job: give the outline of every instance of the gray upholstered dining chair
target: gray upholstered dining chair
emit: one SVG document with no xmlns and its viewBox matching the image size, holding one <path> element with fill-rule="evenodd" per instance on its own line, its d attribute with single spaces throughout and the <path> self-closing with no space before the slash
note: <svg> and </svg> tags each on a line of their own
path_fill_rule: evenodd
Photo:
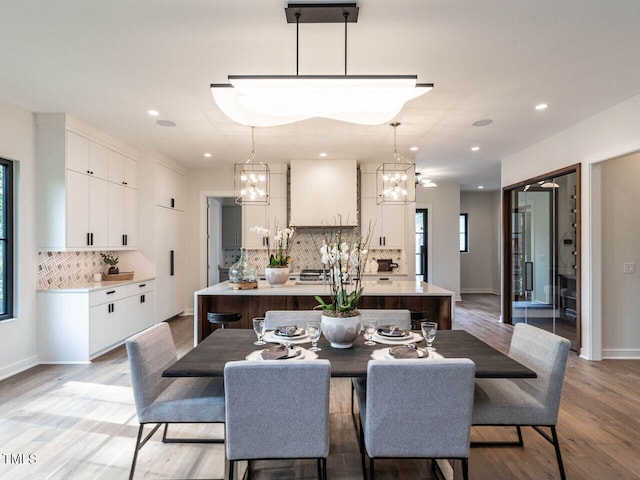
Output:
<svg viewBox="0 0 640 480">
<path fill-rule="evenodd" d="M 178 359 L 169 324 L 162 322 L 143 331 L 127 339 L 125 343 L 128 357 L 137 416 L 140 424 L 129 479 L 133 478 L 139 451 L 155 433 L 161 425 L 165 425 L 162 439 L 163 443 L 224 443 L 224 439 L 213 439 L 167 438 L 168 423 L 222 423 L 225 419 L 224 388 L 222 379 L 175 378 L 164 378 L 161 373 Z M 143 440 L 142 438 L 145 424 L 156 424 Z"/>
<path fill-rule="evenodd" d="M 295 360 L 283 361 L 273 360 L 269 361 L 236 361 L 227 363 L 224 370 L 224 377 L 226 392 L 226 450 L 229 463 L 229 480 L 234 480 L 234 465 L 237 460 L 248 460 L 250 472 L 252 459 L 290 459 L 313 458 L 318 460 L 318 477 L 326 480 L 326 458 L 329 452 L 329 406 L 330 362 L 326 360 Z"/>
<path fill-rule="evenodd" d="M 407 309 L 359 309 L 361 317 L 361 321 L 363 328 L 367 320 L 375 320 L 377 325 L 387 325 L 391 324 L 396 325 L 405 330 L 411 330 L 411 312 Z M 351 412 L 353 421 L 356 426 L 357 417 L 355 411 L 355 389 L 364 390 L 367 381 L 363 378 L 353 378 L 351 388 Z"/>
<path fill-rule="evenodd" d="M 523 446 L 521 426 L 531 426 L 554 446 L 561 479 L 566 479 L 556 429 L 562 389 L 570 343 L 567 339 L 524 323 L 519 323 L 515 325 L 508 355 L 537 373 L 537 379 L 478 379 L 476 383 L 472 425 L 516 426 L 518 440 L 511 442 L 473 442 L 472 447 L 495 446 Z M 550 427 L 551 436 L 544 431 L 539 427 Z"/>
<path fill-rule="evenodd" d="M 365 452 L 369 457 L 369 479 L 374 479 L 374 460 L 378 458 L 432 458 L 432 469 L 436 470 L 434 459 L 461 459 L 463 479 L 468 480 L 468 464 L 475 370 L 475 365 L 470 359 L 435 359 L 422 361 L 410 360 L 373 360 L 368 362 L 366 390 L 357 389 L 360 413 L 360 431 L 359 440 L 362 462 L 363 476 L 367 479 L 366 472 Z"/>
<path fill-rule="evenodd" d="M 296 325 L 301 328 L 306 328 L 309 323 L 313 321 L 321 322 L 322 310 L 273 310 L 265 312 L 265 330 L 272 330 L 280 326 L 292 325 Z"/>
</svg>

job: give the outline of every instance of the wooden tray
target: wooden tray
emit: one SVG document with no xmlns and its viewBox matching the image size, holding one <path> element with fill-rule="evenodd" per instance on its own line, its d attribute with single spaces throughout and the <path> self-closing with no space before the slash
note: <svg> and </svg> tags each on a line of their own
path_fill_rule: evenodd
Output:
<svg viewBox="0 0 640 480">
<path fill-rule="evenodd" d="M 132 280 L 134 276 L 134 272 L 120 272 L 122 273 L 114 274 L 110 274 L 102 273 L 102 280 L 105 281 L 115 281 Z"/>
<path fill-rule="evenodd" d="M 229 282 L 229 285 L 235 290 L 256 289 L 258 288 L 258 283 L 256 282 L 249 282 L 235 283 Z"/>
</svg>

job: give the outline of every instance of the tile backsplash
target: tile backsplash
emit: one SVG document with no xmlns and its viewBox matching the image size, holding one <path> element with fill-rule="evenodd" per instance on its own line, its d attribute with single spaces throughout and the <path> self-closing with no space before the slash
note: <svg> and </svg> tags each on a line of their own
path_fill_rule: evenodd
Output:
<svg viewBox="0 0 640 480">
<path fill-rule="evenodd" d="M 92 281 L 92 275 L 95 273 L 100 273 L 106 270 L 108 266 L 103 261 L 100 254 L 105 253 L 115 254 L 118 252 L 39 252 L 37 262 L 38 273 L 37 277 L 38 281 L 38 289 L 64 288 L 65 287 L 74 286 Z"/>
</svg>

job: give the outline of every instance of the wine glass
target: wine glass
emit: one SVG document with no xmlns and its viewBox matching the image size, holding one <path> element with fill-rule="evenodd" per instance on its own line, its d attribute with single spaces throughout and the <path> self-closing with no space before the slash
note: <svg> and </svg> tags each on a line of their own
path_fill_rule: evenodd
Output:
<svg viewBox="0 0 640 480">
<path fill-rule="evenodd" d="M 321 326 L 319 322 L 310 322 L 307 326 L 307 331 L 312 343 L 312 347 L 308 350 L 315 352 L 320 351 L 322 348 L 317 347 L 317 343 L 321 335 Z"/>
<path fill-rule="evenodd" d="M 366 320 L 365 323 L 364 337 L 365 339 L 364 345 L 371 346 L 376 345 L 376 342 L 373 341 L 373 336 L 376 330 L 376 320 Z"/>
<path fill-rule="evenodd" d="M 262 340 L 265 333 L 265 317 L 257 317 L 253 319 L 253 329 L 259 339 L 253 345 L 266 345 L 266 342 Z"/>
<path fill-rule="evenodd" d="M 427 344 L 427 349 L 432 350 L 436 350 L 432 346 L 436 336 L 438 325 L 436 322 L 430 322 L 421 322 L 421 328 L 422 334 Z"/>
</svg>

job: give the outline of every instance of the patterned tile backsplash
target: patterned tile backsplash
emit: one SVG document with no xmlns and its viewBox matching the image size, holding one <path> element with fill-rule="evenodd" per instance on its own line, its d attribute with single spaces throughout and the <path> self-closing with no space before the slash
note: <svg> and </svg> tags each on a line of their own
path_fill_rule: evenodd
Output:
<svg viewBox="0 0 640 480">
<path fill-rule="evenodd" d="M 38 289 L 63 288 L 91 282 L 93 273 L 101 273 L 107 269 L 99 253 L 110 253 L 114 254 L 118 252 L 39 252 L 37 261 L 38 275 Z"/>
<path fill-rule="evenodd" d="M 322 244 L 323 234 L 317 229 L 297 229 L 293 238 L 293 244 L 290 251 L 290 255 L 292 259 L 291 267 L 293 272 L 297 272 L 304 269 L 318 269 L 322 267 L 319 250 Z M 404 273 L 404 254 L 402 249 L 369 249 L 369 259 L 390 258 L 401 266 L 393 271 L 396 273 Z M 266 250 L 247 250 L 249 260 L 258 267 L 261 274 L 268 263 L 268 256 Z M 235 262 L 235 258 L 240 254 L 240 250 L 234 251 L 225 250 L 225 265 L 230 266 Z M 232 255 L 227 256 L 227 252 L 233 252 Z M 231 260 L 231 264 L 226 264 L 227 260 Z"/>
</svg>

